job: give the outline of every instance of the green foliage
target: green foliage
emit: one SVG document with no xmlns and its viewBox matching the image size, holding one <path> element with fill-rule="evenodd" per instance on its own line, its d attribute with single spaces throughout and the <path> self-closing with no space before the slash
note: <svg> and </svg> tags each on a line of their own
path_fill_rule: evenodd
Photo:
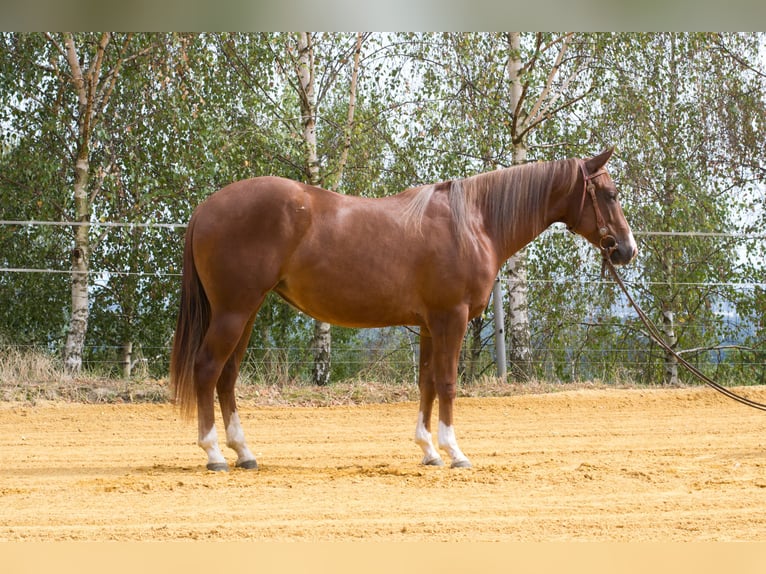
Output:
<svg viewBox="0 0 766 574">
<path fill-rule="evenodd" d="M 763 36 L 745 34 L 524 34 L 519 53 L 527 96 L 546 94 L 537 110 L 529 102 L 518 111 L 511 108 L 507 64 L 511 54 L 506 34 L 371 34 L 364 37 L 352 142 L 337 190 L 372 197 L 394 193 L 413 185 L 465 176 L 513 163 L 514 146 L 523 144 L 534 161 L 587 155 L 613 144 L 618 151 L 610 164 L 627 216 L 639 240 L 640 259 L 624 271 L 643 305 L 658 322 L 671 310 L 678 349 L 699 349 L 687 356 L 728 378 L 763 382 L 766 299 L 763 288 L 762 239 L 755 237 L 766 225 L 762 186 L 766 131 L 765 78 L 759 58 Z M 295 38 L 292 34 L 114 34 L 104 67 L 108 69 L 122 56 L 118 79 L 91 139 L 91 305 L 86 360 L 114 373 L 120 346 L 132 341 L 136 359 L 146 359 L 151 375 L 164 376 L 177 310 L 183 229 L 99 226 L 100 222 L 179 223 L 210 193 L 234 180 L 270 173 L 305 181 L 299 100 L 294 86 Z M 564 381 L 582 379 L 662 381 L 664 356 L 649 342 L 613 287 L 600 281 L 598 256 L 582 240 L 554 231 L 539 238 L 528 250 L 529 304 L 536 377 Z M 61 75 L 66 60 L 44 34 L 4 34 L 0 36 L 0 220 L 70 221 L 73 217 L 73 162 L 77 152 L 76 97 Z M 69 275 L 0 272 L 0 332 L 9 343 L 59 349 L 68 326 Z M 326 185 L 337 182 L 346 123 L 354 34 L 317 34 L 318 153 Z M 286 379 L 309 377 L 311 321 L 271 295 L 256 320 L 247 361 L 251 380 L 259 380 L 269 364 Z M 334 380 L 368 377 L 412 379 L 413 334 L 400 329 L 367 332 L 333 329 Z M 69 269 L 72 228 L 0 225 L 0 268 Z M 493 360 L 490 314 L 471 325 L 460 371 L 467 377 L 479 376 Z M 739 233 L 744 237 L 646 236 L 645 231 Z M 90 54 L 100 34 L 76 34 L 77 45 Z M 541 114 L 533 129 L 519 128 L 534 113 Z M 557 48 L 568 41 L 567 57 L 556 63 Z M 707 349 L 735 342 L 749 349 Z M 560 66 L 552 84 L 550 70 Z"/>
<path fill-rule="evenodd" d="M 756 179 L 751 167 L 754 155 L 762 155 L 764 134 L 756 136 L 751 127 L 764 120 L 763 105 L 754 105 L 752 89 L 763 84 L 763 78 L 742 69 L 721 47 L 726 43 L 735 43 L 738 55 L 756 62 L 758 51 L 752 37 L 705 34 L 618 35 L 612 42 L 613 73 L 620 91 L 613 94 L 610 109 L 605 110 L 601 133 L 619 144 L 616 174 L 624 189 L 623 201 L 634 228 L 656 231 L 748 233 L 748 209 L 740 190 Z M 655 236 L 641 239 L 639 247 L 642 254 L 637 269 L 645 282 L 640 294 L 640 303 L 659 321 L 671 315 L 679 349 L 714 347 L 727 340 L 742 339 L 742 325 L 731 327 L 721 310 L 736 306 L 751 294 L 724 284 L 741 281 L 743 269 L 737 261 L 749 257 L 743 241 L 733 238 Z"/>
</svg>

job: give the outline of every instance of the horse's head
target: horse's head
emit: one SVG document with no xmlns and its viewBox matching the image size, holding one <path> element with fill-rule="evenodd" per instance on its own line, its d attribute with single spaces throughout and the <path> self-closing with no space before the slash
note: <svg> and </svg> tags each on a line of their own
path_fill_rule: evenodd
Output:
<svg viewBox="0 0 766 574">
<path fill-rule="evenodd" d="M 630 228 L 624 216 L 618 197 L 618 192 L 614 183 L 604 166 L 613 153 L 613 147 L 594 157 L 579 161 L 579 172 L 575 186 L 575 192 L 571 196 L 565 222 L 570 230 L 584 237 L 608 256 L 613 264 L 627 264 L 637 256 L 637 246 Z"/>
</svg>

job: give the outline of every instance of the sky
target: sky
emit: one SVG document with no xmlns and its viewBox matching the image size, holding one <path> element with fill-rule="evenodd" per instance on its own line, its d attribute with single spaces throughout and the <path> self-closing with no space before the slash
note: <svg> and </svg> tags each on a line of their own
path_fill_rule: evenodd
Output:
<svg viewBox="0 0 766 574">
<path fill-rule="evenodd" d="M 766 25 L 766 3 L 761 0 L 647 0 L 628 2 L 617 0 L 538 0 L 531 2 L 516 0 L 390 0 L 376 3 L 353 0 L 183 0 L 134 0 L 130 2 L 105 2 L 101 0 L 12 0 L 4 3 L 1 28 L 8 31 L 73 30 L 111 29 L 121 31 L 275 31 L 301 28 L 319 31 L 495 31 L 503 29 L 530 30 L 625 31 L 697 31 L 701 30 L 744 31 L 764 30 Z"/>
</svg>

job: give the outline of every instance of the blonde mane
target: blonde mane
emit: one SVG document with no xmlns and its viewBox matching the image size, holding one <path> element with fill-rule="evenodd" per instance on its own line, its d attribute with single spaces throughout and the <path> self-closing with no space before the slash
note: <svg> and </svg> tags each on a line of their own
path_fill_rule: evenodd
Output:
<svg viewBox="0 0 766 574">
<path fill-rule="evenodd" d="M 507 247 L 515 241 L 515 232 L 521 227 L 531 224 L 534 235 L 541 233 L 547 226 L 547 208 L 551 191 L 555 186 L 564 184 L 570 191 L 574 186 L 578 173 L 577 159 L 530 163 L 485 173 L 450 182 L 449 203 L 453 218 L 453 228 L 461 246 L 467 246 L 472 236 L 473 214 L 477 211 L 483 214 L 485 227 L 499 235 L 503 244 Z M 409 227 L 419 230 L 427 207 L 436 188 L 434 184 L 420 189 L 413 197 L 404 212 L 404 220 Z"/>
</svg>

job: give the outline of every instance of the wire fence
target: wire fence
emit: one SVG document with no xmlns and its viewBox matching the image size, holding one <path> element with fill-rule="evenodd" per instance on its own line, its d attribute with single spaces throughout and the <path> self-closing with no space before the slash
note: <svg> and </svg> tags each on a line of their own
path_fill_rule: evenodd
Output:
<svg viewBox="0 0 766 574">
<path fill-rule="evenodd" d="M 615 380 L 622 378 L 661 378 L 663 356 L 655 347 L 637 345 L 621 349 L 616 342 L 597 342 L 591 345 L 551 346 L 542 337 L 532 344 L 528 367 L 541 379 L 573 379 L 596 378 Z M 418 344 L 412 335 L 403 332 L 388 345 L 377 347 L 373 345 L 342 345 L 333 347 L 332 362 L 334 370 L 344 376 L 390 377 L 405 380 L 415 380 L 418 362 Z M 256 381 L 278 378 L 290 378 L 307 374 L 313 365 L 313 350 L 308 346 L 274 347 L 250 346 L 243 362 L 243 370 L 248 377 Z M 763 381 L 766 373 L 766 356 L 760 347 L 748 347 L 740 345 L 720 345 L 694 353 L 695 366 L 709 373 L 751 373 L 750 380 Z M 153 228 L 174 231 L 186 228 L 185 223 L 139 222 L 72 222 L 0 220 L 0 226 L 19 227 L 65 227 L 86 226 L 96 228 Z M 86 367 L 105 373 L 119 372 L 126 360 L 123 346 L 98 345 L 85 349 Z M 137 373 L 166 371 L 170 346 L 137 346 L 128 358 Z M 645 288 L 672 284 L 676 287 L 730 288 L 742 290 L 766 287 L 766 281 L 653 281 L 638 277 L 628 284 Z M 766 234 L 748 234 L 732 232 L 676 232 L 634 231 L 636 238 L 692 237 L 749 241 L 766 239 Z M 494 350 L 490 335 L 485 341 L 479 359 L 466 355 L 461 358 L 461 370 L 475 374 L 493 374 Z M 594 276 L 575 280 L 565 276 L 552 278 L 529 278 L 529 285 L 571 284 L 573 288 L 592 288 L 608 285 L 612 282 Z M 180 277 L 181 273 L 160 269 L 149 271 L 135 271 L 116 269 L 91 269 L 83 273 L 96 276 Z M 72 269 L 17 267 L 0 267 L 0 273 L 72 275 Z M 752 327 L 732 320 L 729 325 L 730 330 L 744 332 Z M 546 234 L 566 233 L 565 229 L 553 226 Z M 14 349 L 24 351 L 25 345 L 12 345 Z M 621 328 L 612 324 L 608 329 Z M 467 366 L 472 360 L 478 364 Z"/>
<path fill-rule="evenodd" d="M 0 220 L 0 226 L 53 227 L 75 227 L 79 226 L 113 228 L 151 228 L 175 230 L 187 228 L 187 223 L 140 222 L 104 222 L 100 221 L 90 222 L 18 220 Z M 167 271 L 160 269 L 150 272 L 129 271 L 114 269 L 89 269 L 85 271 L 66 269 L 16 267 L 0 267 L 0 272 L 13 273 L 72 274 L 152 277 L 180 277 L 181 273 Z M 719 238 L 745 240 L 766 240 L 766 234 L 751 234 L 731 232 L 671 231 L 634 231 L 634 237 L 682 237 Z M 766 287 L 766 282 L 677 282 L 672 282 L 675 286 L 720 287 L 733 287 L 738 288 L 751 287 Z M 528 279 L 529 284 L 569 283 L 571 279 L 563 277 L 554 279 Z M 566 229 L 555 225 L 542 233 L 544 234 L 569 233 Z M 641 280 L 641 284 L 646 286 L 667 285 L 671 282 Z M 579 282 L 593 285 L 606 283 L 597 278 Z"/>
<path fill-rule="evenodd" d="M 534 347 L 529 362 L 533 373 L 547 380 L 639 380 L 635 373 L 645 373 L 656 368 L 661 355 L 647 350 L 625 349 L 583 349 Z M 334 350 L 332 360 L 333 369 L 347 374 L 346 378 L 360 378 L 366 375 L 385 380 L 395 379 L 405 382 L 417 381 L 418 345 L 376 348 L 372 347 L 344 347 Z M 256 382 L 277 382 L 307 377 L 314 363 L 311 347 L 262 347 L 254 346 L 249 348 L 242 362 L 242 369 L 246 378 Z M 709 373 L 753 371 L 753 378 L 763 381 L 766 370 L 766 354 L 755 349 L 739 346 L 724 346 L 706 351 L 691 361 L 695 366 Z M 94 374 L 108 376 L 119 376 L 123 369 L 122 346 L 86 346 L 84 367 Z M 147 376 L 151 373 L 166 371 L 171 347 L 138 347 L 130 359 L 133 376 Z M 0 344 L 0 352 L 42 353 L 56 361 L 57 352 L 34 345 L 7 344 Z M 495 366 L 490 348 L 489 355 L 482 358 L 482 366 Z M 561 377 L 558 373 L 563 370 L 572 372 L 573 377 Z M 475 374 L 494 375 L 494 369 Z M 731 355 L 723 361 L 723 353 Z"/>
</svg>

